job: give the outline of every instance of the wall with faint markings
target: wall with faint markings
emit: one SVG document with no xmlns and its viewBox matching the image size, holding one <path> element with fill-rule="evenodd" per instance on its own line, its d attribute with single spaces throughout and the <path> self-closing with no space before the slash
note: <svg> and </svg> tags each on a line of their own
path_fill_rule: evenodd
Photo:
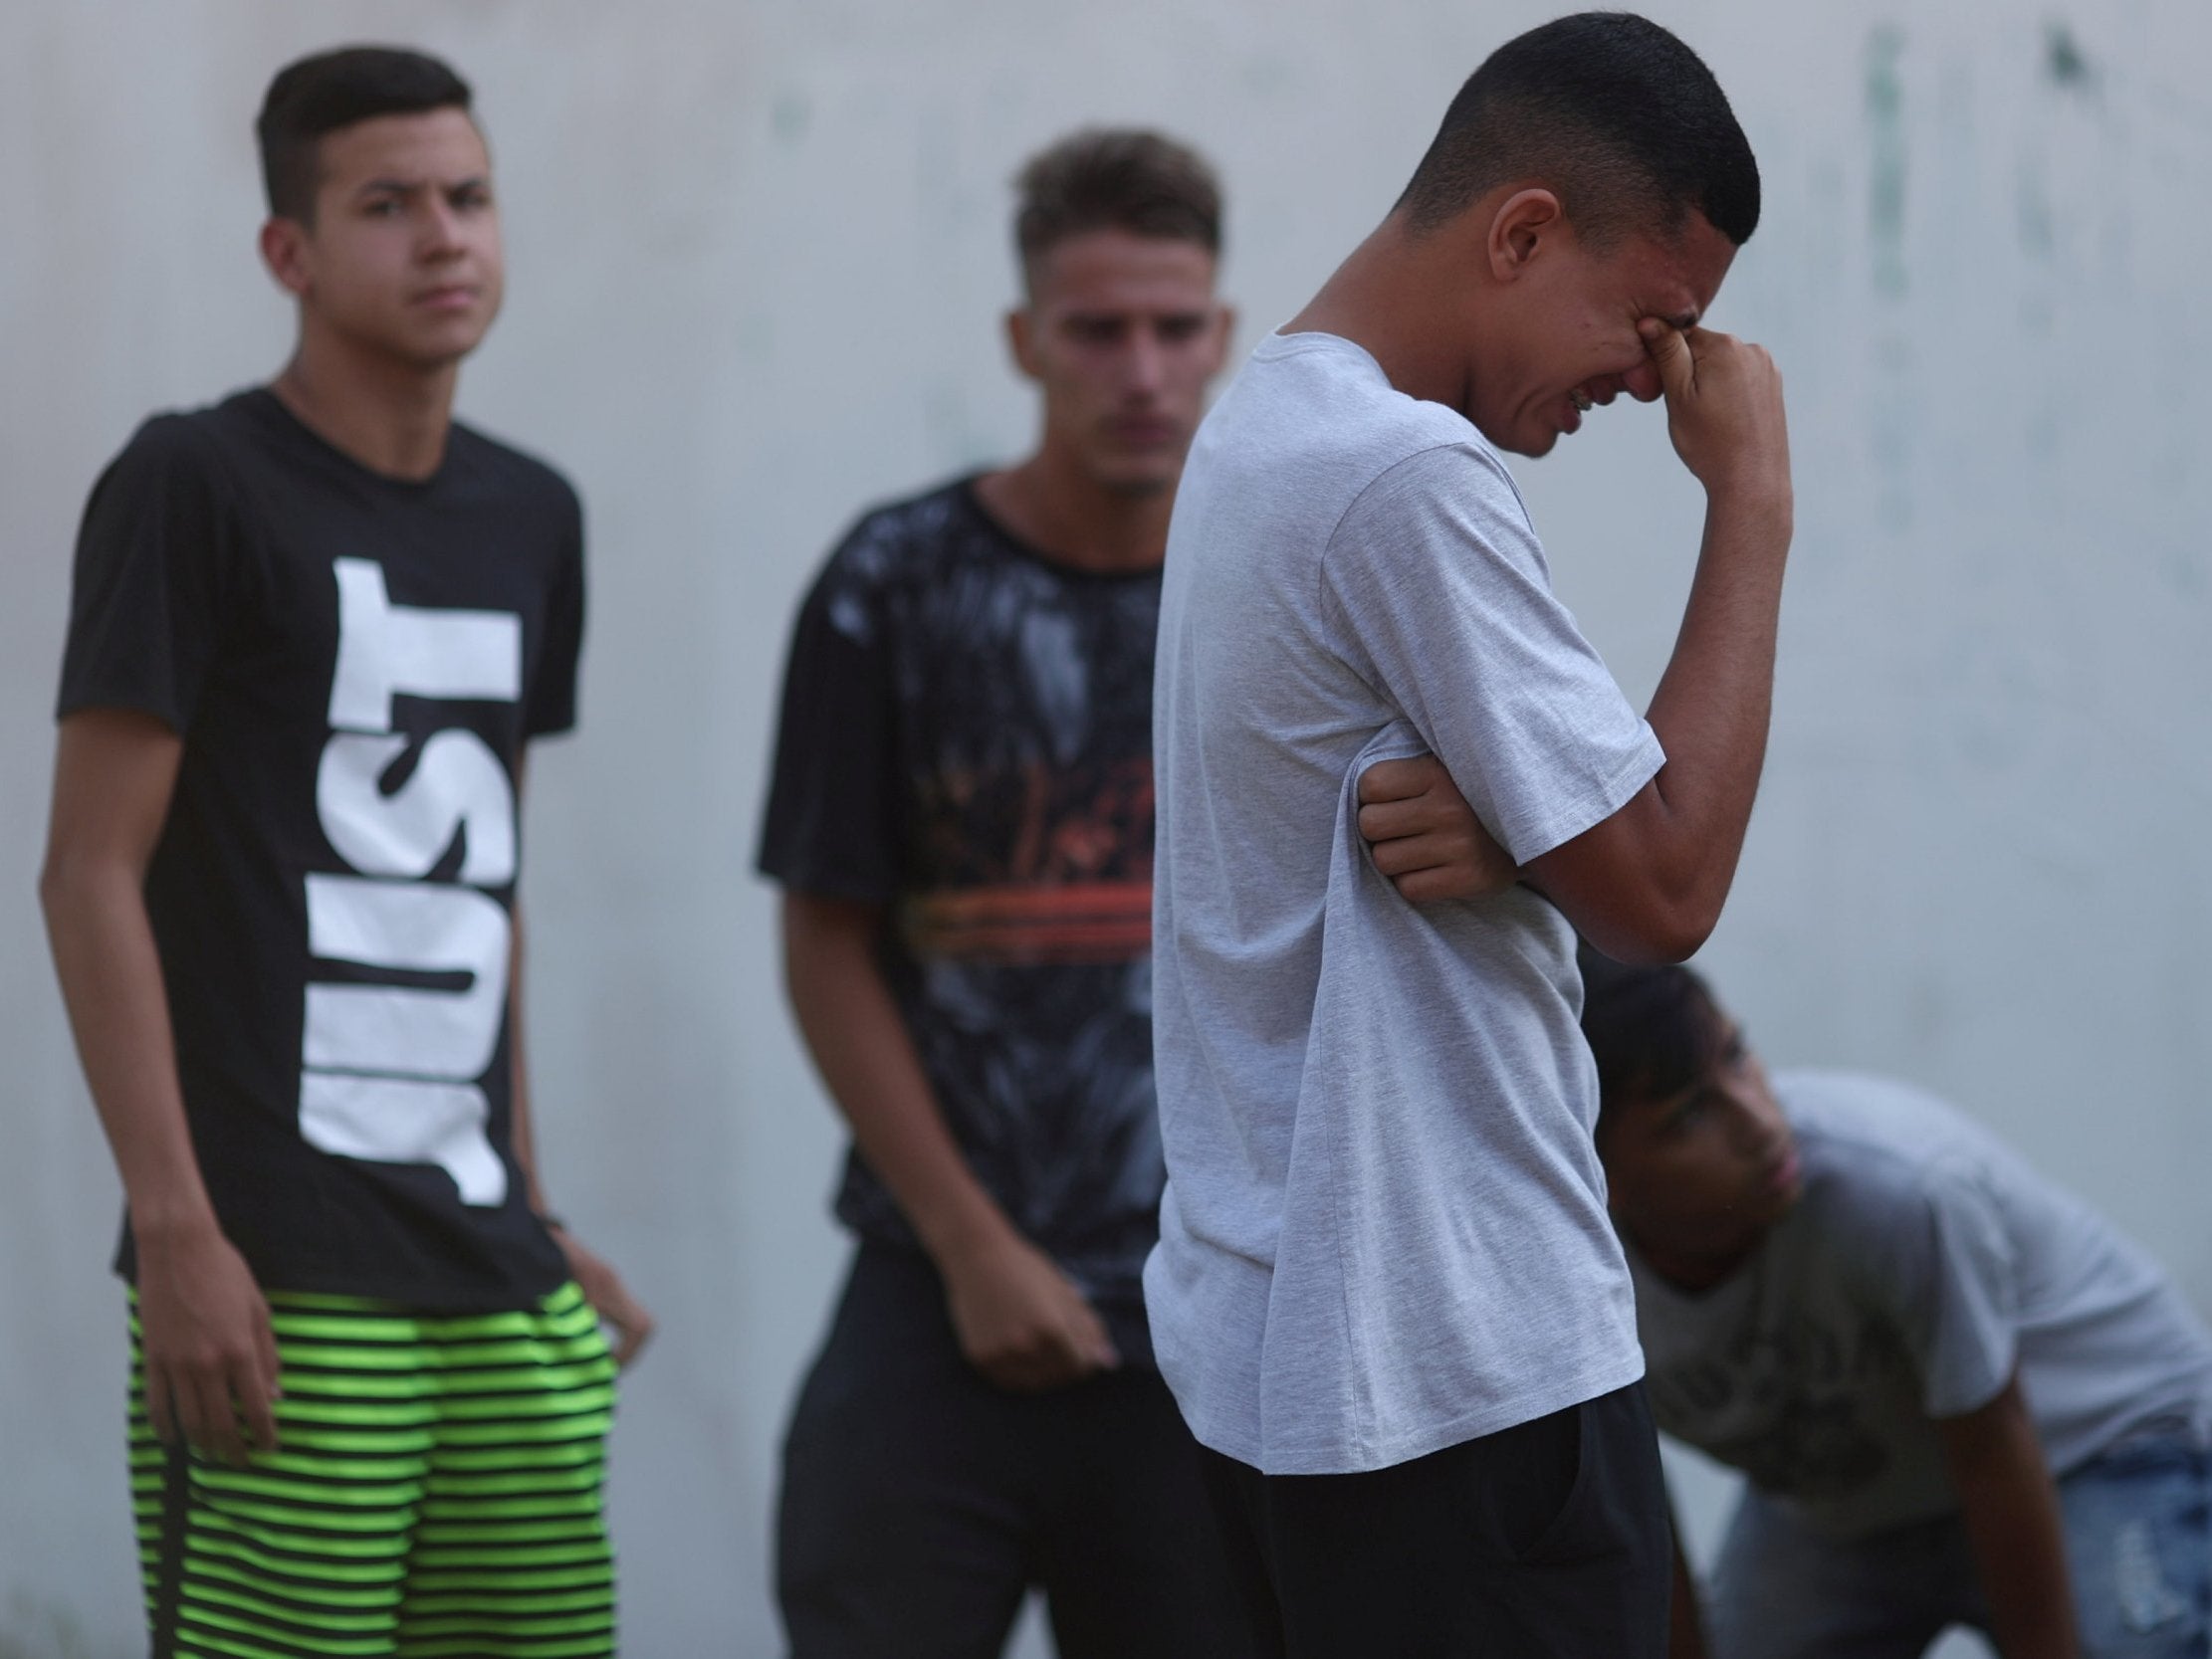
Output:
<svg viewBox="0 0 2212 1659">
<path fill-rule="evenodd" d="M 1330 0 L 844 0 L 284 4 L 282 0 L 27 0 L 0 18 L 0 1051 L 8 1056 L 0 1247 L 0 1656 L 126 1655 L 136 1643 L 120 1457 L 121 1302 L 105 1272 L 116 1190 L 69 1048 L 33 905 L 70 542 L 86 486 L 146 410 L 201 402 L 280 363 L 289 316 L 256 264 L 251 114 L 270 72 L 297 53 L 349 38 L 414 39 L 446 53 L 476 82 L 499 163 L 512 262 L 509 311 L 463 386 L 470 416 L 562 462 L 586 495 L 594 569 L 584 728 L 536 763 L 529 809 L 534 1038 L 551 1190 L 662 1315 L 665 1335 L 628 1385 L 616 1454 L 629 1652 L 773 1654 L 767 1532 L 779 1423 L 841 1258 L 824 1208 L 838 1137 L 787 1026 L 773 960 L 771 897 L 748 873 L 785 619 L 822 548 L 861 505 L 1021 448 L 1032 413 L 998 346 L 1008 175 L 1025 151 L 1080 118 L 1158 121 L 1214 153 L 1233 194 L 1228 282 L 1249 339 L 1290 312 L 1389 202 L 1461 75 L 1551 5 Z M 1769 205 L 1713 319 L 1771 344 L 1788 375 L 1800 502 L 1771 758 L 1740 884 L 1707 959 L 1769 1058 L 1889 1068 L 1948 1092 L 2124 1222 L 2212 1303 L 2204 1182 L 2212 1161 L 2212 859 L 2211 310 L 2212 100 L 2190 68 L 2212 52 L 2212 12 L 2192 2 L 1685 0 L 1659 13 L 1710 57 L 1761 154 Z M 1699 507 L 1654 412 L 1619 407 L 1521 477 L 1563 589 L 1637 697 L 1658 678 L 1689 571 Z M 1725 1487 L 1685 1464 L 1685 1504 L 1702 1549 Z"/>
</svg>

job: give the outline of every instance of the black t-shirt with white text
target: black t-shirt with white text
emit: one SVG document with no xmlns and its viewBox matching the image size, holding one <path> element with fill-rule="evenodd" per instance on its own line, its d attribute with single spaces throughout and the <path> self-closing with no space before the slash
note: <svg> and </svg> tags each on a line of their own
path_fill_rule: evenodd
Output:
<svg viewBox="0 0 2212 1659">
<path fill-rule="evenodd" d="M 1140 1283 L 1164 1181 L 1151 1064 L 1152 678 L 1161 573 L 1092 573 L 1058 563 L 1019 542 L 989 517 L 966 480 L 866 516 L 831 555 L 794 628 L 760 868 L 794 893 L 882 904 L 887 919 L 878 956 L 945 1120 L 972 1169 L 1024 1236 L 1054 1258 L 1098 1305 L 1125 1350 L 1145 1354 Z M 916 1249 L 913 1232 L 876 1175 L 857 1153 L 847 1161 L 837 1214 L 861 1237 Z"/>
<path fill-rule="evenodd" d="M 247 390 L 203 411 L 148 420 L 95 486 L 81 530 L 59 715 L 108 708 L 153 715 L 184 739 L 172 803 L 145 878 L 192 1141 L 222 1228 L 266 1287 L 382 1297 L 430 1310 L 515 1307 L 558 1285 L 565 1271 L 558 1248 L 532 1214 L 510 1143 L 509 976 L 519 830 L 515 784 L 526 740 L 571 726 L 583 604 L 580 509 L 567 483 L 543 465 L 457 424 L 435 475 L 413 483 L 366 470 L 308 430 L 268 390 Z M 135 1273 L 127 1225 L 116 1266 Z"/>
</svg>

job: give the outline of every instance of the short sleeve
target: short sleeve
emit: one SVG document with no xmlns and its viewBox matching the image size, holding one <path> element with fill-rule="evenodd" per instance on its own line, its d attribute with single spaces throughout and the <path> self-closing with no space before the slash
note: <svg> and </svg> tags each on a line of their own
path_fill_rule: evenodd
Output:
<svg viewBox="0 0 2212 1659">
<path fill-rule="evenodd" d="M 1935 1419 L 1959 1416 L 1990 1402 L 2010 1380 L 2016 1366 L 2019 1312 L 2016 1265 L 1999 1210 L 1972 1174 L 1938 1163 L 1920 1171 L 1909 1203 L 1889 1218 L 1873 1295 L 1886 1302 L 1921 1373 L 1922 1408 Z"/>
<path fill-rule="evenodd" d="M 547 613 L 545 638 L 526 708 L 526 733 L 533 738 L 570 730 L 576 723 L 577 687 L 585 608 L 583 538 L 580 505 L 572 492 L 563 486 L 566 527 Z"/>
<path fill-rule="evenodd" d="M 58 718 L 92 708 L 132 709 L 155 717 L 180 732 L 188 730 L 213 665 L 242 552 L 236 499 L 212 451 L 184 417 L 168 416 L 147 422 L 104 473 L 90 496 L 76 547 L 70 619 L 57 708 Z"/>
<path fill-rule="evenodd" d="M 1613 815 L 1664 762 L 1657 737 L 1632 708 L 1551 588 L 1543 554 L 1510 482 L 1494 459 L 1470 445 L 1444 444 L 1423 451 L 1388 470 L 1361 494 L 1331 536 L 1321 567 L 1321 611 L 1341 632 L 1338 646 L 1349 665 L 1408 720 L 1450 772 L 1461 793 L 1517 863 L 1524 864 Z"/>
<path fill-rule="evenodd" d="M 790 891 L 887 904 L 900 887 L 899 820 L 895 756 L 896 713 L 889 641 L 872 590 L 835 556 L 802 605 L 794 628 L 786 671 L 770 794 L 761 839 L 759 869 Z"/>
</svg>

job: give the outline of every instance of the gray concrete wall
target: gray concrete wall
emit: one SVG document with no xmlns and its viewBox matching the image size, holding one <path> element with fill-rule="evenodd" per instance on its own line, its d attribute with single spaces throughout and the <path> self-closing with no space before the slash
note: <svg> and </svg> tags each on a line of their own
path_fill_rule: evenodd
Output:
<svg viewBox="0 0 2212 1659">
<path fill-rule="evenodd" d="M 773 962 L 770 896 L 747 874 L 785 619 L 820 550 L 861 505 L 1023 446 L 1031 408 L 998 351 L 1007 176 L 1024 151 L 1080 119 L 1159 121 L 1213 152 L 1233 192 L 1228 283 L 1251 338 L 1289 313 L 1387 204 L 1465 70 L 1552 5 L 1259 0 L 842 0 L 285 4 L 285 0 L 25 0 L 0 22 L 0 1020 L 10 1150 L 0 1175 L 0 1655 L 126 1655 L 135 1626 L 120 1467 L 121 1300 L 104 1272 L 117 1192 L 70 1052 L 32 905 L 71 535 L 86 487 L 141 415 L 267 376 L 285 353 L 289 316 L 252 255 L 258 207 L 248 121 L 269 73 L 297 53 L 349 38 L 410 39 L 449 54 L 476 83 L 499 164 L 512 261 L 509 311 L 463 386 L 469 416 L 562 462 L 586 495 L 595 568 L 584 729 L 536 763 L 530 807 L 534 1040 L 550 1188 L 662 1315 L 664 1335 L 626 1388 L 615 1481 L 630 1651 L 646 1658 L 774 1651 L 766 1551 L 776 1431 L 841 1256 L 823 1209 L 838 1137 L 786 1025 Z M 1788 375 L 1801 495 L 1771 763 L 1735 901 L 1707 959 L 1769 1057 L 1889 1068 L 1947 1091 L 2129 1225 L 2205 1304 L 2212 1296 L 2212 1231 L 2205 1222 L 2212 878 L 2201 849 L 2212 806 L 2212 486 L 2206 468 L 2212 103 L 2192 69 L 2212 51 L 2212 14 L 2195 1 L 1695 1 L 1659 10 L 1715 64 L 1763 159 L 1769 206 L 1713 319 L 1771 344 Z M 1657 680 L 1686 586 L 1700 504 L 1652 411 L 1616 408 L 1522 478 L 1563 588 L 1634 694 Z M 1688 1507 L 1704 1539 L 1722 1488 L 1692 1471 Z"/>
</svg>

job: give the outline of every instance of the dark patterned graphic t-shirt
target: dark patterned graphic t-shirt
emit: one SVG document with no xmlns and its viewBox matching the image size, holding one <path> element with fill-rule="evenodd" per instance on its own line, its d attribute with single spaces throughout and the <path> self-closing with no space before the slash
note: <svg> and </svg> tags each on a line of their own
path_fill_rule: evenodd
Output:
<svg viewBox="0 0 2212 1659">
<path fill-rule="evenodd" d="M 518 849 L 515 776 L 526 738 L 571 726 L 583 604 L 579 506 L 565 482 L 542 465 L 457 425 L 438 473 L 417 484 L 369 472 L 314 435 L 263 389 L 198 412 L 149 420 L 95 486 L 80 536 L 59 714 L 98 708 L 145 712 L 183 735 L 173 801 L 145 879 L 191 1136 L 221 1225 L 265 1286 L 391 1298 L 431 1310 L 509 1307 L 554 1288 L 565 1273 L 558 1250 L 533 1216 L 510 1143 L 509 962 Z M 117 1268 L 134 1272 L 127 1226 Z"/>
<path fill-rule="evenodd" d="M 1137 1316 L 1141 1264 L 1155 1237 L 1163 1179 L 1150 1061 L 1150 918 L 1153 823 L 1150 712 L 1159 573 L 1101 574 L 1066 567 L 1019 543 L 986 515 L 966 480 L 866 516 L 831 556 L 796 621 L 760 868 L 793 892 L 885 905 L 881 961 L 952 1133 L 980 1180 L 1024 1235 L 1056 1259 L 1117 1324 Z M 857 1153 L 848 1160 L 837 1212 L 862 1237 L 912 1247 L 916 1241 L 889 1194 Z"/>
</svg>

